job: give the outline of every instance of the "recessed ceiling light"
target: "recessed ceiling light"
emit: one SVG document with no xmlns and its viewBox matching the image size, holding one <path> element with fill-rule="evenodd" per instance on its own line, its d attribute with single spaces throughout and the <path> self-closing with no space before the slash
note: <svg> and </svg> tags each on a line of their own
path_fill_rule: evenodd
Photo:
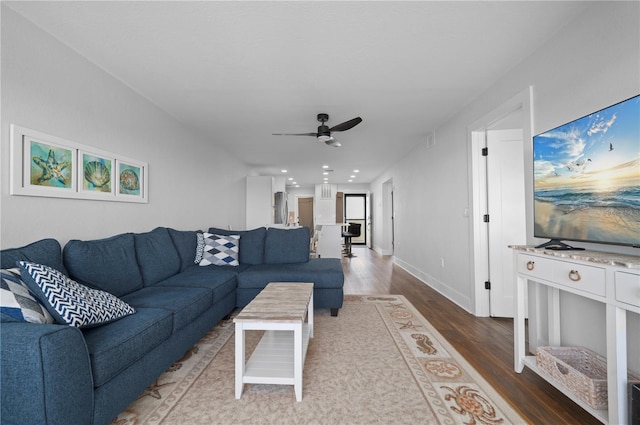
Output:
<svg viewBox="0 0 640 425">
<path fill-rule="evenodd" d="M 288 179 L 289 181 L 293 181 L 295 179 L 293 177 L 289 177 Z"/>
<path fill-rule="evenodd" d="M 352 178 L 352 179 L 357 177 L 355 175 L 351 175 L 350 178 Z"/>
<path fill-rule="evenodd" d="M 329 173 L 325 171 L 324 173 L 323 171 L 323 175 L 328 175 Z"/>
<path fill-rule="evenodd" d="M 292 184 L 295 185 L 298 183 L 294 181 L 293 180 Z"/>
<path fill-rule="evenodd" d="M 283 173 L 287 173 L 288 170 L 284 169 L 282 169 L 281 172 Z"/>
<path fill-rule="evenodd" d="M 328 181 L 328 177 L 324 177 L 324 181 Z"/>
<path fill-rule="evenodd" d="M 296 189 L 297 188 L 301 187 L 299 185 L 295 185 Z"/>
<path fill-rule="evenodd" d="M 353 180 L 349 179 L 348 181 L 349 183 L 353 182 Z"/>
<path fill-rule="evenodd" d="M 354 173 L 358 173 L 361 171 L 358 169 L 354 169 L 353 171 Z"/>
<path fill-rule="evenodd" d="M 328 169 L 329 167 L 329 165 L 323 165 L 322 168 L 324 169 Z"/>
</svg>

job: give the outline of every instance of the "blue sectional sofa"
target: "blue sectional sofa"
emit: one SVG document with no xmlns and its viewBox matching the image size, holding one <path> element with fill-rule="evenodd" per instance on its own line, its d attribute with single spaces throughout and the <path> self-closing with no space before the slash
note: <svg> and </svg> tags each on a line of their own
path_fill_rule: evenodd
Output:
<svg viewBox="0 0 640 425">
<path fill-rule="evenodd" d="M 245 306 L 270 281 L 296 281 L 313 282 L 315 308 L 330 309 L 334 317 L 342 306 L 344 277 L 339 259 L 309 259 L 309 232 L 307 228 L 292 229 L 262 228 L 241 232 L 212 228 L 208 232 L 223 235 L 239 235 L 239 266 L 201 266 L 193 262 L 198 244 L 197 231 L 181 231 L 160 227 L 146 233 L 125 233 L 105 239 L 88 241 L 71 240 L 63 248 L 55 239 L 44 239 L 20 248 L 0 251 L 2 269 L 14 268 L 19 260 L 50 266 L 77 282 L 112 294 L 135 309 L 135 313 L 105 324 L 85 328 L 59 324 L 38 324 L 14 320 L 3 314 L 0 331 L 1 353 L 1 424 L 106 425 L 208 331 L 236 308 Z"/>
</svg>

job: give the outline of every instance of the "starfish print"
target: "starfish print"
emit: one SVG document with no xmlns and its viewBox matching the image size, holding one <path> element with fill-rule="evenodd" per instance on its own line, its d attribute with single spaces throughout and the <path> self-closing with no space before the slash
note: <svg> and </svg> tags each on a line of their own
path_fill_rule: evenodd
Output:
<svg viewBox="0 0 640 425">
<path fill-rule="evenodd" d="M 404 309 L 405 309 L 405 306 L 402 304 L 395 304 L 389 303 L 389 305 L 393 310 Z"/>
<path fill-rule="evenodd" d="M 71 164 L 68 162 L 58 162 L 55 156 L 55 152 L 51 149 L 49 150 L 47 160 L 41 157 L 35 156 L 32 157 L 33 162 L 39 166 L 42 170 L 42 174 L 37 181 L 39 183 L 50 180 L 56 180 L 66 186 L 68 182 L 65 170 L 69 168 Z"/>
</svg>

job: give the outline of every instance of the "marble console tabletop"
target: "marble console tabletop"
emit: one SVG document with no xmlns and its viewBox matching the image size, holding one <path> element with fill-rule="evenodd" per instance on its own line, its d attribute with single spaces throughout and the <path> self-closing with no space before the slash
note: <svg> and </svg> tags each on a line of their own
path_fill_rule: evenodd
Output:
<svg viewBox="0 0 640 425">
<path fill-rule="evenodd" d="M 588 250 L 581 250 L 577 251 L 569 250 L 554 250 L 539 248 L 533 246 L 515 245 L 511 245 L 508 247 L 519 251 L 539 253 L 559 258 L 565 258 L 584 261 L 593 263 L 617 266 L 633 269 L 640 269 L 640 256 L 628 255 L 622 254 Z"/>
</svg>

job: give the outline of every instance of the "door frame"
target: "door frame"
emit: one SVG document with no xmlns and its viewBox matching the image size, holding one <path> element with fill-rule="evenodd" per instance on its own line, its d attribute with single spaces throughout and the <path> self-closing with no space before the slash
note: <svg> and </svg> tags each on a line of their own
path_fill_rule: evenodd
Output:
<svg viewBox="0 0 640 425">
<path fill-rule="evenodd" d="M 383 255 L 394 255 L 394 235 L 395 231 L 394 227 L 395 223 L 393 194 L 394 188 L 393 180 L 392 178 L 382 183 L 382 202 L 381 227 L 382 233 L 379 238 L 380 242 L 380 253 Z"/>
<path fill-rule="evenodd" d="M 525 189 L 527 228 L 527 235 L 530 235 L 533 225 L 528 218 L 531 217 L 529 203 L 532 196 L 531 184 L 532 180 L 531 167 L 527 166 L 527 161 L 532 159 L 533 111 L 533 87 L 529 86 L 525 89 L 492 111 L 468 126 L 469 150 L 471 169 L 469 176 L 471 215 L 471 234 L 470 255 L 472 266 L 472 282 L 474 302 L 474 315 L 480 317 L 490 317 L 490 307 L 489 292 L 483 287 L 487 279 L 489 258 L 488 247 L 488 227 L 484 222 L 483 217 L 487 210 L 487 178 L 486 161 L 482 161 L 482 148 L 486 147 L 486 133 L 497 122 L 514 112 L 521 110 L 524 151 Z"/>
<path fill-rule="evenodd" d="M 364 222 L 361 228 L 361 234 L 364 238 L 364 242 L 360 243 L 354 243 L 354 245 L 363 245 L 368 246 L 369 240 L 368 217 L 369 213 L 368 208 L 368 193 L 344 193 L 344 198 L 343 215 L 344 213 L 343 222 L 344 224 L 348 224 L 348 220 L 346 216 L 346 210 L 347 212 L 346 204 L 348 198 L 362 198 L 364 203 Z"/>
</svg>

